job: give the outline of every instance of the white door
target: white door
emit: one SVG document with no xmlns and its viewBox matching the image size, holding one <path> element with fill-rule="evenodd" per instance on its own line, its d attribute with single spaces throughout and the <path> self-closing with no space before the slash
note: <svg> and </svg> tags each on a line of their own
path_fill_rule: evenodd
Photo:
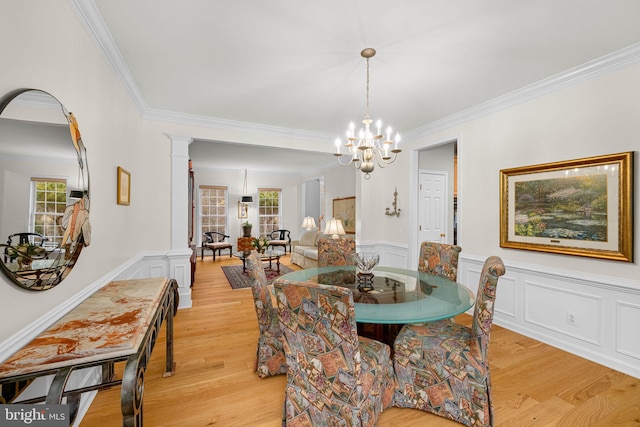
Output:
<svg viewBox="0 0 640 427">
<path fill-rule="evenodd" d="M 430 241 L 446 243 L 451 242 L 452 236 L 447 236 L 448 225 L 447 208 L 449 198 L 448 189 L 448 174 L 444 171 L 420 171 L 419 176 L 419 219 L 418 223 L 419 229 L 419 236 L 418 243 L 425 241 Z"/>
</svg>

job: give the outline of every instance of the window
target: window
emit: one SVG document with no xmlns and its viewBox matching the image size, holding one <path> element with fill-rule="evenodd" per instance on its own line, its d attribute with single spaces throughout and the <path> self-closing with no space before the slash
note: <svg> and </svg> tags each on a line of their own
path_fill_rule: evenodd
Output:
<svg viewBox="0 0 640 427">
<path fill-rule="evenodd" d="M 259 189 L 259 236 L 267 236 L 274 230 L 280 229 L 281 219 L 280 201 L 281 189 Z"/>
<path fill-rule="evenodd" d="M 201 227 L 201 234 L 207 232 L 218 232 L 226 234 L 227 216 L 227 187 L 213 186 L 200 186 L 200 205 Z"/>
<path fill-rule="evenodd" d="M 60 245 L 64 232 L 61 226 L 61 223 L 66 207 L 67 194 L 66 181 L 54 179 L 32 178 L 32 185 L 33 205 L 31 222 L 33 225 L 33 231 L 42 235 L 47 239 L 47 245 L 56 246 Z"/>
</svg>

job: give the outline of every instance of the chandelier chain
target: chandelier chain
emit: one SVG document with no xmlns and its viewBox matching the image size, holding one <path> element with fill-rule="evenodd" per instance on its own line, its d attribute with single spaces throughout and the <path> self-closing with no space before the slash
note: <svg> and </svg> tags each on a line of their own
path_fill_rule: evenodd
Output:
<svg viewBox="0 0 640 427">
<path fill-rule="evenodd" d="M 366 58 L 366 116 L 368 117 L 370 116 L 369 107 L 369 84 L 370 80 L 369 67 L 369 58 Z"/>
</svg>

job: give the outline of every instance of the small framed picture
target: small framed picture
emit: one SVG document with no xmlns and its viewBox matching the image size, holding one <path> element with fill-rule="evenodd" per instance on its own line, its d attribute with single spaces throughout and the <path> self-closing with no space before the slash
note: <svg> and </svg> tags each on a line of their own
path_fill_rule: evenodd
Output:
<svg viewBox="0 0 640 427">
<path fill-rule="evenodd" d="M 343 198 L 333 199 L 333 218 L 341 220 L 346 234 L 355 234 L 356 230 L 355 228 L 356 212 L 355 197 Z"/>
<path fill-rule="evenodd" d="M 124 205 L 130 205 L 130 173 L 124 169 L 118 166 L 117 171 L 117 204 Z"/>
<path fill-rule="evenodd" d="M 248 217 L 248 207 L 249 207 L 247 203 L 243 203 L 240 201 L 238 201 L 238 218 L 243 219 L 249 218 Z"/>
</svg>

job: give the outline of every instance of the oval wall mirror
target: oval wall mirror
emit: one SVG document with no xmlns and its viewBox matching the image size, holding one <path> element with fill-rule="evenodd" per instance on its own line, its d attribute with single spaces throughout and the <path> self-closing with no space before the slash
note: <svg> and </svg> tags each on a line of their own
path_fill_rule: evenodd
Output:
<svg viewBox="0 0 640 427">
<path fill-rule="evenodd" d="M 53 96 L 41 90 L 21 89 L 8 94 L 0 100 L 0 267 L 7 276 L 20 287 L 31 290 L 48 290 L 61 283 L 76 263 L 83 247 L 89 244 L 90 236 L 89 209 L 89 178 L 86 151 L 74 116 Z"/>
</svg>

